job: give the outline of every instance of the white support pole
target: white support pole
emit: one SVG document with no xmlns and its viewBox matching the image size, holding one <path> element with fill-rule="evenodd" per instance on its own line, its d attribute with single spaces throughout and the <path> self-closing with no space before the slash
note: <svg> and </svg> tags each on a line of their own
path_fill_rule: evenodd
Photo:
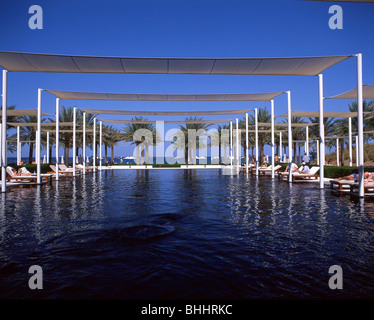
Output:
<svg viewBox="0 0 374 320">
<path fill-rule="evenodd" d="M 76 174 L 76 107 L 73 107 L 73 153 L 72 151 L 73 157 L 73 175 L 75 178 Z"/>
<path fill-rule="evenodd" d="M 339 138 L 337 138 L 336 141 L 336 161 L 338 167 L 339 165 Z"/>
<path fill-rule="evenodd" d="M 317 156 L 317 164 L 318 166 L 320 162 L 319 149 L 319 140 L 318 138 L 316 142 Z"/>
<path fill-rule="evenodd" d="M 46 149 L 47 157 L 46 155 L 47 161 L 47 163 L 50 163 L 50 150 L 49 146 L 50 146 L 49 132 L 47 132 L 47 149 L 46 147 L 47 151 Z"/>
<path fill-rule="evenodd" d="M 355 138 L 356 150 L 356 165 L 358 168 L 359 163 L 359 159 L 358 144 L 358 137 L 356 134 Z"/>
<path fill-rule="evenodd" d="M 56 133 L 55 137 L 56 141 L 55 145 L 56 159 L 56 169 L 57 171 L 56 176 L 56 180 L 59 180 L 59 103 L 60 99 L 58 98 L 56 98 Z"/>
<path fill-rule="evenodd" d="M 248 113 L 246 113 L 246 150 L 245 154 L 246 160 L 245 164 L 246 166 L 246 173 L 248 173 L 249 167 L 249 142 L 248 121 L 249 123 Z"/>
<path fill-rule="evenodd" d="M 362 74 L 362 55 L 360 52 L 357 56 L 357 105 L 358 137 L 358 163 L 359 185 L 359 197 L 364 197 L 364 151 L 363 146 L 364 148 L 363 124 L 363 107 Z"/>
<path fill-rule="evenodd" d="M 255 145 L 256 153 L 255 151 L 256 169 L 256 175 L 257 177 L 259 173 L 258 168 L 260 162 L 259 161 L 258 143 L 258 109 L 256 108 L 254 109 L 255 113 Z"/>
<path fill-rule="evenodd" d="M 319 73 L 318 77 L 319 83 L 319 136 L 320 150 L 319 148 L 320 161 L 319 159 L 320 171 L 319 169 L 320 175 L 320 189 L 324 189 L 324 173 L 325 155 L 324 157 L 325 149 L 325 144 L 324 142 L 325 138 L 324 125 L 323 104 L 323 75 Z"/>
<path fill-rule="evenodd" d="M 82 152 L 83 156 L 83 174 L 86 174 L 86 112 L 83 112 L 83 148 Z"/>
<path fill-rule="evenodd" d="M 353 162 L 352 157 L 352 118 L 350 118 L 352 117 L 348 118 L 349 132 L 349 166 L 352 167 L 352 160 Z"/>
<path fill-rule="evenodd" d="M 102 170 L 102 121 L 100 121 L 100 133 L 99 150 L 99 170 Z"/>
<path fill-rule="evenodd" d="M 280 132 L 279 135 L 279 144 L 280 148 L 279 155 L 279 161 L 282 162 L 282 151 L 283 153 L 282 149 L 283 151 L 282 142 L 282 132 Z"/>
<path fill-rule="evenodd" d="M 230 121 L 230 164 L 232 170 L 233 162 L 233 134 L 232 121 Z"/>
<path fill-rule="evenodd" d="M 2 187 L 2 192 L 6 192 L 6 177 L 7 155 L 7 141 L 6 137 L 7 117 L 7 70 L 3 70 L 2 87 L 2 115 L 1 138 L 1 171 L 2 181 L 1 179 Z"/>
<path fill-rule="evenodd" d="M 306 126 L 306 145 L 305 149 L 306 149 L 305 151 L 309 157 L 309 126 Z"/>
<path fill-rule="evenodd" d="M 19 165 L 21 160 L 21 151 L 20 134 L 20 126 L 17 126 L 17 165 Z"/>
<path fill-rule="evenodd" d="M 41 151 L 41 119 L 42 99 L 42 93 L 43 89 L 38 88 L 38 102 L 37 119 L 37 123 L 36 142 L 37 170 L 37 184 L 41 184 L 41 163 L 40 159 Z"/>
<path fill-rule="evenodd" d="M 96 169 L 96 118 L 94 118 L 93 123 L 94 121 L 93 126 L 93 170 L 95 173 Z"/>
<path fill-rule="evenodd" d="M 2 125 L 0 122 L 0 140 L 2 146 L 2 126 Z M 2 164 L 2 147 L 1 145 L 0 148 L 0 164 Z"/>
<path fill-rule="evenodd" d="M 289 182 L 292 182 L 292 180 L 291 165 L 293 156 L 292 153 L 292 135 L 291 118 L 292 120 L 291 111 L 291 95 L 290 91 L 287 91 L 287 96 L 288 116 L 288 149 L 289 156 L 288 154 L 289 160 L 288 158 L 289 168 Z"/>
<path fill-rule="evenodd" d="M 272 162 L 272 166 L 271 175 L 274 180 L 274 169 L 275 163 L 274 158 L 275 154 L 274 150 L 275 146 L 274 129 L 274 100 L 269 101 L 271 102 L 271 144 Z"/>
<path fill-rule="evenodd" d="M 236 160 L 237 171 L 241 170 L 240 169 L 240 164 L 241 158 L 240 160 L 239 143 L 240 138 L 239 135 L 238 118 L 236 118 L 236 154 L 237 162 Z"/>
</svg>

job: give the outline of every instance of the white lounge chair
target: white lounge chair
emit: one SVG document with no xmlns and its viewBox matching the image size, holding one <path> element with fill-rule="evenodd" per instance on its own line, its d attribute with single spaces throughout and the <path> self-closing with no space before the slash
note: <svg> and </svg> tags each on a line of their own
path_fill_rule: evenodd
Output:
<svg viewBox="0 0 374 320">
<path fill-rule="evenodd" d="M 259 173 L 262 174 L 271 173 L 272 171 L 272 165 L 268 166 L 270 167 L 264 168 L 259 168 Z M 280 165 L 278 165 L 274 167 L 274 171 L 276 174 L 278 170 L 279 171 L 280 170 L 282 166 Z"/>
<path fill-rule="evenodd" d="M 8 175 L 9 176 L 8 181 L 15 180 L 16 182 L 18 181 L 37 182 L 37 176 L 35 175 L 24 176 L 16 175 L 12 172 L 13 168 L 8 166 L 6 169 L 6 172 Z M 51 177 L 53 175 L 49 174 L 41 174 L 41 180 L 48 181 Z"/>
<path fill-rule="evenodd" d="M 312 178 L 316 179 L 320 177 L 319 176 L 317 173 L 319 171 L 319 167 L 315 166 L 310 169 L 310 173 L 306 174 L 305 173 L 301 173 L 297 172 L 292 174 L 292 181 L 302 179 L 307 179 Z"/>
</svg>

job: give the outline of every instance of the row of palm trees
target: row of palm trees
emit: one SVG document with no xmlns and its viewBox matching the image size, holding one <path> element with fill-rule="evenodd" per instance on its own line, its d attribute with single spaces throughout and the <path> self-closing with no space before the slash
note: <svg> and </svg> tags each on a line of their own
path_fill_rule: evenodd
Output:
<svg viewBox="0 0 374 320">
<path fill-rule="evenodd" d="M 108 153 L 108 148 L 111 148 L 111 155 L 113 160 L 114 154 L 114 147 L 121 141 L 125 140 L 126 136 L 117 129 L 111 126 L 104 125 L 102 138 L 104 147 L 104 160 L 107 161 Z M 36 137 L 36 126 L 20 126 L 20 141 L 26 141 L 21 144 L 23 145 L 27 144 L 29 148 L 28 162 L 32 163 L 33 156 Z M 69 159 L 69 150 L 72 146 L 73 136 L 72 132 L 61 132 L 59 138 L 59 144 L 64 147 L 64 155 L 65 159 Z M 65 108 L 63 105 L 60 109 L 59 118 L 60 122 L 73 122 L 73 107 Z M 25 116 L 11 117 L 7 116 L 7 122 L 18 122 L 27 124 L 36 123 L 38 118 L 35 116 Z M 51 152 L 52 145 L 56 143 L 56 137 L 54 133 L 54 119 L 41 118 L 42 123 L 47 123 L 51 122 L 50 143 L 49 147 Z M 16 133 L 8 137 L 8 151 L 13 152 L 16 150 Z M 83 133 L 77 131 L 76 138 L 76 154 L 79 154 L 79 149 L 83 147 Z M 93 114 L 86 114 L 85 120 L 86 124 L 86 129 L 93 129 L 94 118 L 97 116 Z M 77 109 L 76 119 L 77 127 L 78 129 L 83 127 L 83 112 Z M 91 148 L 93 147 L 93 134 L 86 134 L 86 145 Z M 42 148 L 47 149 L 46 140 L 47 133 L 43 131 L 41 134 Z M 72 126 L 60 126 L 60 130 L 71 130 Z M 99 143 L 99 133 L 97 129 L 96 143 L 97 147 Z M 13 110 L 16 106 L 9 106 L 7 110 Z M 13 127 L 12 126 L 8 126 L 7 130 Z"/>
<path fill-rule="evenodd" d="M 149 146 L 158 144 L 161 140 L 153 124 L 135 123 L 126 123 L 121 131 L 111 126 L 103 125 L 104 162 L 107 161 L 108 148 L 111 148 L 111 159 L 114 159 L 114 147 L 120 142 L 130 142 L 136 146 L 136 163 L 144 162 L 149 163 Z M 198 123 L 203 118 L 199 117 L 187 117 L 186 121 L 192 121 L 196 123 L 189 123 L 179 126 L 179 131 L 174 137 L 172 143 L 174 148 L 184 151 L 185 163 L 196 163 L 196 150 L 214 145 L 218 146 L 219 154 L 219 159 L 222 159 L 221 149 L 225 151 L 224 158 L 227 159 L 227 153 L 228 141 L 221 139 L 223 130 L 228 130 L 230 125 L 219 125 L 217 131 L 210 138 L 210 142 L 206 144 L 204 139 L 197 137 L 194 146 L 188 144 L 188 130 L 207 131 L 212 124 Z M 348 136 L 348 119 L 342 119 L 324 118 L 325 136 Z M 32 163 L 34 144 L 36 137 L 36 128 L 32 126 L 27 126 L 20 129 L 21 140 L 29 145 L 29 162 Z M 364 131 L 374 130 L 374 100 L 370 101 L 363 100 L 363 111 L 371 113 L 364 116 Z M 59 142 L 64 148 L 65 159 L 69 159 L 69 150 L 71 146 L 73 137 L 71 132 L 60 133 Z M 259 155 L 261 160 L 264 153 L 264 146 L 270 143 L 270 133 L 259 132 L 258 137 Z M 73 122 L 73 107 L 67 108 L 61 106 L 60 111 L 60 122 Z M 18 117 L 8 117 L 7 122 L 37 123 L 37 116 L 20 116 Z M 271 123 L 271 113 L 265 108 L 258 108 L 258 123 Z M 305 140 L 305 129 L 300 127 L 294 127 L 292 131 L 293 141 Z M 319 136 L 319 125 L 309 126 L 309 137 L 313 139 Z M 92 129 L 96 114 L 86 114 L 86 129 Z M 241 119 L 238 127 L 242 130 L 241 145 L 245 149 L 245 119 Z M 82 148 L 83 133 L 77 133 L 76 146 L 76 154 L 80 154 L 78 149 Z M 301 159 L 301 144 L 293 143 L 293 155 L 299 155 L 299 163 Z M 76 120 L 78 128 L 82 128 L 83 122 L 83 113 L 78 109 Z M 9 138 L 8 150 L 13 152 L 15 148 L 15 134 Z M 93 134 L 86 134 L 86 146 L 93 148 Z M 342 154 L 348 144 L 348 139 L 340 139 L 340 149 Z M 148 140 L 144 136 L 136 137 L 140 129 L 152 134 Z M 357 112 L 357 102 L 353 101 L 348 105 L 350 112 Z M 249 135 L 249 147 L 253 152 L 255 145 L 254 135 Z M 291 123 L 307 123 L 302 117 L 292 117 Z M 254 115 L 249 115 L 249 126 L 253 128 L 255 124 Z M 357 118 L 352 118 L 352 130 L 357 132 Z M 46 133 L 42 132 L 42 146 L 46 149 Z M 335 141 L 327 140 L 326 145 L 329 149 L 335 146 Z M 284 146 L 288 144 L 286 131 L 282 137 Z M 319 118 L 308 118 L 311 123 L 319 124 Z M 50 137 L 50 146 L 56 142 L 54 133 Z M 282 154 L 283 150 L 279 150 L 279 143 L 276 143 L 276 154 Z M 141 121 L 148 120 L 142 117 L 136 117 L 132 120 Z M 97 129 L 96 145 L 99 145 L 99 133 Z M 53 119 L 42 119 L 42 122 L 53 122 Z M 71 127 L 60 127 L 60 130 L 71 130 Z M 259 126 L 259 131 L 270 128 Z M 315 151 L 316 147 L 315 142 L 310 145 Z M 344 166 L 344 157 L 340 155 L 342 160 Z M 8 110 L 15 109 L 11 105 Z M 278 137 L 276 133 L 276 141 L 279 141 Z M 366 141 L 372 138 L 368 136 Z M 287 119 L 282 122 L 287 123 Z"/>
</svg>

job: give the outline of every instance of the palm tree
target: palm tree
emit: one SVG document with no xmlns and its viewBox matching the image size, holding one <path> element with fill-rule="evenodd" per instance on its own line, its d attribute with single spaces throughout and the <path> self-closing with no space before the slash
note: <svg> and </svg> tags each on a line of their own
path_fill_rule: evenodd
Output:
<svg viewBox="0 0 374 320">
<path fill-rule="evenodd" d="M 192 146 L 192 150 L 189 149 L 188 144 L 188 130 L 195 130 L 197 134 L 201 130 L 205 131 L 214 124 L 197 123 L 186 123 L 184 126 L 180 124 L 180 131 L 176 134 L 180 136 L 180 138 L 173 142 L 174 148 L 179 149 L 184 148 L 185 154 L 185 163 L 187 164 L 189 163 L 188 158 L 192 159 L 192 163 L 196 165 L 196 152 L 197 148 L 204 148 L 206 147 L 198 137 L 197 137 L 195 146 Z M 204 118 L 195 116 L 191 117 L 193 116 L 185 118 L 185 121 L 200 121 Z M 182 141 L 184 138 L 184 142 L 183 146 L 175 142 Z"/>
<path fill-rule="evenodd" d="M 29 158 L 28 163 L 32 163 L 34 144 L 35 139 L 36 141 L 36 127 L 34 126 L 25 126 L 20 128 L 20 139 L 26 141 L 30 141 L 26 143 L 29 145 Z M 33 124 L 37 123 L 37 116 L 21 116 L 18 118 L 18 122 L 27 123 L 33 123 Z M 41 123 L 45 121 L 45 119 L 41 119 Z"/>
<path fill-rule="evenodd" d="M 270 133 L 259 132 L 258 135 L 259 158 L 260 159 L 262 159 L 264 155 L 264 146 L 270 142 L 271 138 L 271 137 Z M 271 115 L 267 109 L 266 108 L 259 108 L 258 111 L 258 123 L 270 123 L 271 121 Z M 251 128 L 254 128 L 255 124 L 255 117 L 254 115 L 250 115 L 248 121 L 250 122 L 248 123 Z M 268 127 L 258 125 L 258 130 L 267 130 L 270 128 Z M 241 120 L 241 126 L 245 128 L 245 119 Z M 255 134 L 251 135 L 254 140 L 254 135 Z M 253 154 L 253 149 L 252 152 Z"/>
<path fill-rule="evenodd" d="M 305 129 L 302 127 L 293 127 L 292 130 L 292 137 L 294 152 L 293 151 L 294 157 L 294 162 L 297 163 L 297 152 L 298 150 L 299 159 L 299 163 L 301 163 L 301 153 L 300 151 L 301 147 L 299 142 L 298 144 L 298 149 L 296 141 L 304 140 L 306 138 L 305 133 Z M 306 123 L 301 117 L 292 117 L 291 120 L 291 124 L 295 124 Z M 288 119 L 287 119 L 282 122 L 287 123 Z"/>
<path fill-rule="evenodd" d="M 64 153 L 65 161 L 68 162 L 69 156 L 70 143 L 72 140 L 73 134 L 69 132 L 65 132 L 60 135 L 60 141 L 61 143 L 64 147 Z M 62 105 L 60 109 L 59 118 L 60 122 L 73 122 L 73 107 L 66 108 Z M 58 129 L 63 130 L 71 130 L 71 127 L 66 127 L 62 126 Z"/>
<path fill-rule="evenodd" d="M 135 144 L 136 148 L 136 163 L 139 164 L 141 162 L 139 146 L 144 142 L 146 143 L 145 148 L 147 153 L 148 151 L 148 146 L 149 148 L 148 142 L 143 136 L 141 140 L 136 140 L 138 139 L 135 135 L 136 131 L 141 129 L 145 129 L 150 131 L 152 133 L 153 141 L 154 144 L 155 140 L 155 132 L 156 132 L 155 128 L 153 124 L 131 123 L 127 123 L 122 129 L 124 132 L 124 139 L 129 140 L 127 141 L 132 141 L 132 144 Z M 140 116 L 134 116 L 136 117 L 131 120 L 138 121 L 145 121 L 148 120 Z"/>
<path fill-rule="evenodd" d="M 318 140 L 320 136 L 319 127 L 319 117 L 309 117 L 310 122 L 317 125 L 314 125 L 309 127 L 309 137 Z M 324 122 L 324 126 L 325 136 L 330 136 L 334 135 L 334 130 L 335 122 L 334 118 L 326 117 L 324 117 L 323 122 Z M 318 141 L 314 141 L 316 142 L 311 145 L 316 145 L 316 149 Z"/>
<path fill-rule="evenodd" d="M 342 119 L 337 119 L 334 124 L 334 135 L 337 136 L 343 136 L 345 137 L 349 135 L 348 121 L 347 117 Z M 349 147 L 349 139 L 345 138 L 340 138 L 339 141 L 340 157 L 339 157 L 341 161 L 341 165 L 344 166 L 344 150 L 345 146 Z"/>
<path fill-rule="evenodd" d="M 374 127 L 374 113 L 373 115 L 374 109 L 374 100 L 369 101 L 363 100 L 363 112 L 370 112 L 370 114 L 364 114 L 364 126 L 363 130 L 366 131 L 372 130 Z M 352 101 L 348 106 L 350 111 L 353 112 L 357 112 L 358 108 L 358 106 L 357 101 Z M 352 130 L 356 132 L 358 131 L 358 122 L 357 124 L 358 119 L 359 118 L 355 117 L 353 118 L 352 119 Z"/>
</svg>

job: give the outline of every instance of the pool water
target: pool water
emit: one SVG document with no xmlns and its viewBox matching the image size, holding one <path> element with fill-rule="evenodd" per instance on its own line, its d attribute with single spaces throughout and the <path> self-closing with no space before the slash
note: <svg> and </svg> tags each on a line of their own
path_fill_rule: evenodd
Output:
<svg viewBox="0 0 374 320">
<path fill-rule="evenodd" d="M 371 201 L 359 202 L 349 196 L 339 196 L 326 189 L 321 191 L 315 183 L 290 184 L 269 177 L 239 176 L 226 175 L 218 169 L 183 170 L 178 169 L 154 169 L 150 170 L 108 170 L 35 188 L 13 188 L 1 197 L 0 232 L 0 298 L 13 299 L 322 299 L 374 298 L 374 274 L 372 270 L 374 263 L 374 205 Z M 43 268 L 43 290 L 30 290 L 28 284 L 31 275 L 27 272 L 32 264 Z M 343 290 L 330 290 L 328 283 L 331 276 L 328 272 L 331 265 L 340 265 L 343 271 Z"/>
</svg>

